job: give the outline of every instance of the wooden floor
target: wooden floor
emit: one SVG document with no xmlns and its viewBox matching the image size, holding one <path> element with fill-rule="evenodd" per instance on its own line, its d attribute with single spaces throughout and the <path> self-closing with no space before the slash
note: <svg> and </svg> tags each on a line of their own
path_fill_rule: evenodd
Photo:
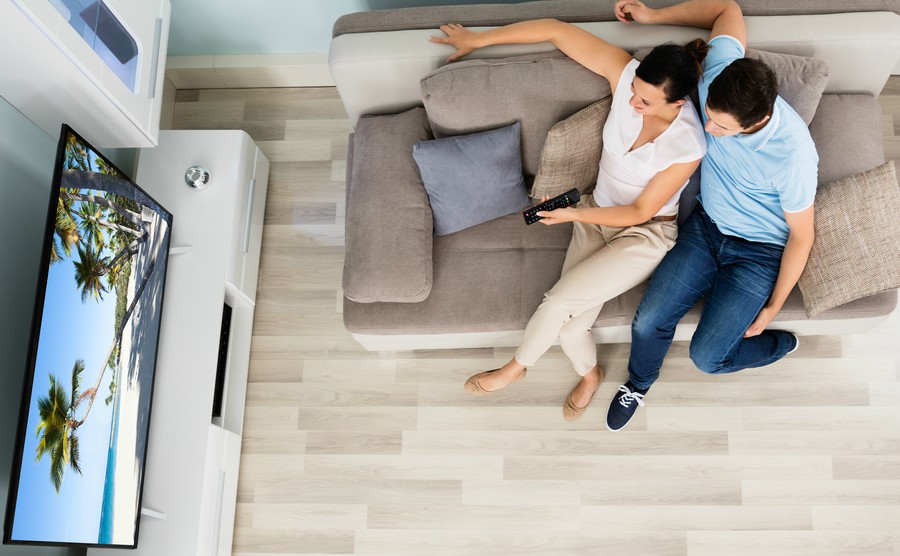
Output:
<svg viewBox="0 0 900 556">
<path fill-rule="evenodd" d="M 622 433 L 608 433 L 603 422 L 608 402 L 624 378 L 629 345 L 601 345 L 599 358 L 610 374 L 585 416 L 573 423 L 562 420 L 561 403 L 577 378 L 556 347 L 519 384 L 490 398 L 476 399 L 462 391 L 466 376 L 509 360 L 511 349 L 397 353 L 366 353 L 343 328 L 341 313 L 345 160 L 349 123 L 333 88 L 177 91 L 173 128 L 246 129 L 269 156 L 271 169 L 247 403 L 234 543 L 234 554 L 358 554 L 435 556 L 632 554 L 637 555 L 900 555 L 900 315 L 865 335 L 802 338 L 800 351 L 769 367 L 715 378 L 694 370 L 684 343 L 674 344 L 660 379 L 632 424 Z M 882 96 L 886 155 L 900 162 L 900 77 L 893 77 Z"/>
</svg>

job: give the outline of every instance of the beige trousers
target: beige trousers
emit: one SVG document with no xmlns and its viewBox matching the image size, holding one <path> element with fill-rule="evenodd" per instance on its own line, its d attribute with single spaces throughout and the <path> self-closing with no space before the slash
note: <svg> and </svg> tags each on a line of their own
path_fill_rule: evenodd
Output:
<svg viewBox="0 0 900 556">
<path fill-rule="evenodd" d="M 522 342 L 515 355 L 515 359 L 524 366 L 531 366 L 559 339 L 560 346 L 571 361 L 576 372 L 583 376 L 597 364 L 597 350 L 590 331 L 605 302 L 618 296 L 648 279 L 676 240 L 677 226 L 675 221 L 663 222 L 651 221 L 643 224 L 622 228 L 574 222 L 573 235 L 568 248 L 560 279 L 544 296 L 543 301 L 527 324 Z M 585 195 L 577 206 L 583 208 L 595 206 L 592 195 Z"/>
</svg>

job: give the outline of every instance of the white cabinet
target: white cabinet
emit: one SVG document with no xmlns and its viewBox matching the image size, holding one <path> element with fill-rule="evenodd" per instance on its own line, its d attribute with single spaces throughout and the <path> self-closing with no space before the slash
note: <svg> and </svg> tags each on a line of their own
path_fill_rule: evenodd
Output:
<svg viewBox="0 0 900 556">
<path fill-rule="evenodd" d="M 0 57 L 0 95 L 52 137 L 58 136 L 61 123 L 68 123 L 90 142 L 100 148 L 121 147 L 148 147 L 157 145 L 171 4 L 168 0 L 0 0 L 0 47 L 4 52 Z M 81 33 L 75 28 L 93 27 Z"/>
<path fill-rule="evenodd" d="M 142 502 L 143 507 L 165 515 L 164 520 L 142 515 L 137 550 L 121 553 L 144 555 L 231 555 L 244 406 L 269 163 L 245 131 L 161 131 L 158 148 L 141 150 L 136 182 L 173 214 L 172 237 L 163 309 Z M 224 303 L 230 305 L 232 312 L 221 416 L 212 418 L 212 410 Z M 197 164 L 210 171 L 210 181 L 199 190 L 186 185 L 184 171 Z M 108 548 L 95 554 L 110 555 Z"/>
</svg>

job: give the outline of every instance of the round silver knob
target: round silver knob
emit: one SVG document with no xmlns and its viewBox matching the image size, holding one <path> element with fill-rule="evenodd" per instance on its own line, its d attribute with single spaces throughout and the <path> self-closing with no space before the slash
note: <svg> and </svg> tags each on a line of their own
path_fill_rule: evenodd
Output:
<svg viewBox="0 0 900 556">
<path fill-rule="evenodd" d="M 185 180 L 188 185 L 198 189 L 204 187 L 210 181 L 210 174 L 208 170 L 201 166 L 192 166 L 185 172 Z"/>
</svg>

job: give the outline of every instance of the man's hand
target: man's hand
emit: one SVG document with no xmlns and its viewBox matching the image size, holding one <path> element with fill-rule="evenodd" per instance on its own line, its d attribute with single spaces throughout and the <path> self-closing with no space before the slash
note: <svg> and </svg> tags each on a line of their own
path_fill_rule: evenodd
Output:
<svg viewBox="0 0 900 556">
<path fill-rule="evenodd" d="M 755 320 L 747 330 L 743 337 L 748 338 L 759 335 L 771 322 L 779 311 L 766 304 L 760 312 Z"/>
<path fill-rule="evenodd" d="M 457 49 L 455 53 L 448 57 L 447 61 L 452 62 L 474 51 L 479 47 L 476 43 L 477 33 L 469 30 L 458 24 L 448 24 L 440 26 L 440 30 L 446 33 L 447 37 L 428 37 L 431 42 L 450 45 Z"/>
<path fill-rule="evenodd" d="M 638 0 L 619 0 L 615 5 L 615 14 L 618 20 L 627 24 L 634 22 L 645 24 L 651 23 L 650 18 L 653 11 Z"/>
</svg>

